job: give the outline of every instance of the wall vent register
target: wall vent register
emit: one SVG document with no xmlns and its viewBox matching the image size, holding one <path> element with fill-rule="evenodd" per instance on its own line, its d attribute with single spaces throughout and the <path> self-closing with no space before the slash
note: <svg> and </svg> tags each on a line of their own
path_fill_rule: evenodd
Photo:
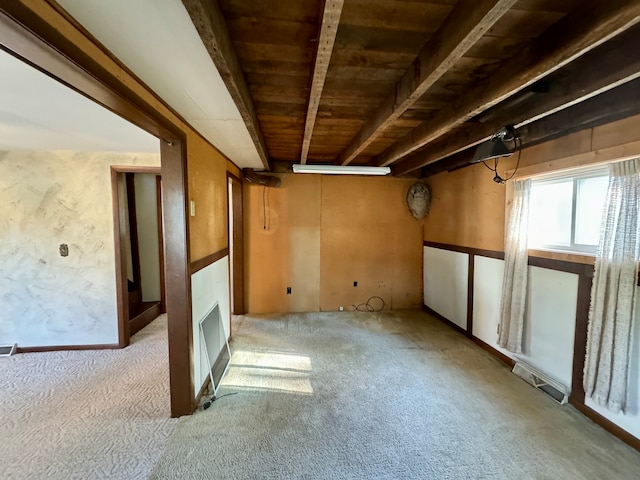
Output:
<svg viewBox="0 0 640 480">
<path fill-rule="evenodd" d="M 556 380 L 551 378 L 544 373 L 520 359 L 517 359 L 512 371 L 513 373 L 537 389 L 541 390 L 562 405 L 566 404 L 571 390 Z"/>
</svg>

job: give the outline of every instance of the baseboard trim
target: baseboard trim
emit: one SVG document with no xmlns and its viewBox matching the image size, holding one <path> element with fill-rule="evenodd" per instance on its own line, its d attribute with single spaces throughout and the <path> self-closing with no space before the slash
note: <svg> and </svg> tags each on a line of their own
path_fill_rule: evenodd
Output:
<svg viewBox="0 0 640 480">
<path fill-rule="evenodd" d="M 575 399 L 570 397 L 569 402 L 579 411 L 595 423 L 633 448 L 638 451 L 640 451 L 640 439 L 634 436 L 611 421 L 590 408 L 583 403 L 578 401 Z"/>
<path fill-rule="evenodd" d="M 70 345 L 48 346 L 17 347 L 16 353 L 37 353 L 59 351 L 70 351 L 93 350 L 116 349 L 123 348 L 118 344 L 95 344 L 91 345 Z"/>
<path fill-rule="evenodd" d="M 137 333 L 141 330 L 148 325 L 159 316 L 161 315 L 161 307 L 160 302 L 158 302 L 129 321 L 130 337 Z"/>
<path fill-rule="evenodd" d="M 640 452 L 640 439 L 636 437 L 601 415 L 596 412 L 574 397 L 570 397 L 569 401 L 575 408 L 592 421 L 636 450 Z M 466 336 L 472 341 L 496 357 L 510 367 L 513 368 L 515 361 L 483 341 L 468 333 L 463 329 L 426 305 L 423 305 L 423 310 L 430 314 L 447 325 L 453 328 Z"/>
<path fill-rule="evenodd" d="M 495 356 L 504 363 L 511 368 L 513 368 L 516 362 L 511 358 L 498 350 L 477 337 L 472 335 L 471 340 L 479 346 L 491 354 Z"/>
<path fill-rule="evenodd" d="M 468 337 L 470 336 L 468 332 L 464 329 L 437 312 L 426 305 L 423 305 L 423 310 L 459 332 Z"/>
<path fill-rule="evenodd" d="M 511 368 L 515 365 L 515 361 L 490 345 L 476 337 L 470 332 L 459 326 L 426 305 L 423 305 L 423 310 L 464 335 L 470 339 L 479 346 L 490 353 L 495 356 L 504 363 Z"/>
</svg>

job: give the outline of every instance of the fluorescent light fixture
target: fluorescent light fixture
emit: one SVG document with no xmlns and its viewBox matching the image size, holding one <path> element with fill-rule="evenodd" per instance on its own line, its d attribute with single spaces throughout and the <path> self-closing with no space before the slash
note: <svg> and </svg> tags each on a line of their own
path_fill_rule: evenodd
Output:
<svg viewBox="0 0 640 480">
<path fill-rule="evenodd" d="M 343 166 L 331 165 L 311 165 L 293 164 L 293 173 L 304 173 L 327 174 L 350 175 L 386 175 L 391 172 L 390 167 L 380 167 L 352 165 Z"/>
</svg>

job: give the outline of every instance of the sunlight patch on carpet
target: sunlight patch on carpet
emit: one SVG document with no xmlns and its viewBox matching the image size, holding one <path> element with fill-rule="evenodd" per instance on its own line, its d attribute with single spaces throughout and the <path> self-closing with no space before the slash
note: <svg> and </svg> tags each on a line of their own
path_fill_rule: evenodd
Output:
<svg viewBox="0 0 640 480">
<path fill-rule="evenodd" d="M 236 388 L 244 390 L 273 391 L 305 395 L 313 395 L 313 390 L 309 374 L 312 369 L 310 357 L 306 356 L 282 353 L 241 350 L 233 353 L 231 364 L 223 384 L 226 387 Z"/>
</svg>

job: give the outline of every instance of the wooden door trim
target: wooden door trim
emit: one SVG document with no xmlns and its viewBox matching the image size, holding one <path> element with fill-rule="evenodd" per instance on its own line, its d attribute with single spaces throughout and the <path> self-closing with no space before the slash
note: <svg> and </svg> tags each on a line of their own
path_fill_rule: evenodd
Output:
<svg viewBox="0 0 640 480">
<path fill-rule="evenodd" d="M 115 269 L 118 329 L 118 344 L 120 348 L 126 347 L 129 343 L 130 336 L 129 325 L 129 309 L 128 298 L 126 298 L 124 286 L 127 280 L 127 269 L 125 256 L 123 254 L 123 247 L 126 241 L 125 234 L 125 227 L 121 224 L 123 209 L 119 197 L 119 193 L 118 182 L 120 173 L 117 168 L 112 166 L 110 170 L 114 235 Z"/>
<path fill-rule="evenodd" d="M 157 217 L 158 233 L 159 255 L 160 290 L 160 313 L 162 314 L 166 313 L 166 301 L 165 278 L 164 244 L 164 234 L 162 200 L 162 187 L 161 174 L 156 174 L 156 199 Z"/>
<path fill-rule="evenodd" d="M 133 282 L 136 283 L 140 291 L 142 291 L 142 284 L 139 249 L 139 241 L 137 227 L 137 219 L 135 185 L 134 177 L 135 173 L 131 172 L 124 172 L 125 178 L 127 200 L 127 204 L 129 231 L 129 237 L 131 246 L 132 268 Z M 136 226 L 136 228 L 132 228 L 132 226 Z"/>
<path fill-rule="evenodd" d="M 171 115 L 164 102 L 157 102 L 155 94 L 141 85 L 151 99 L 144 98 L 118 75 L 122 70 L 113 71 L 97 57 L 101 55 L 109 57 L 109 53 L 102 46 L 94 44 L 99 54 L 91 55 L 64 33 L 70 30 L 84 34 L 48 4 L 36 11 L 20 0 L 5 2 L 0 7 L 0 48 L 157 137 L 161 140 L 161 168 L 164 188 L 163 203 L 164 226 L 171 225 L 170 231 L 165 231 L 166 305 L 168 315 L 171 416 L 176 417 L 192 413 L 196 408 L 193 387 L 193 349 L 189 263 L 189 229 L 187 211 L 186 126 Z"/>
<path fill-rule="evenodd" d="M 129 311 L 126 258 L 123 251 L 123 247 L 126 241 L 125 228 L 123 224 L 123 207 L 120 203 L 118 187 L 118 175 L 122 174 L 139 173 L 160 176 L 162 167 L 136 166 L 124 166 L 111 166 L 112 207 L 113 213 L 116 284 L 117 311 L 118 323 L 118 345 L 123 348 L 129 345 L 130 337 Z M 161 298 L 164 296 L 164 289 L 163 276 L 164 252 L 160 251 Z M 128 206 L 131 208 L 131 201 Z"/>
<path fill-rule="evenodd" d="M 233 198 L 233 211 L 228 219 L 229 223 L 233 223 L 233 230 L 228 232 L 228 240 L 229 250 L 234 252 L 230 257 L 230 280 L 233 279 L 233 282 L 230 281 L 230 291 L 234 292 L 230 295 L 231 310 L 232 314 L 237 315 L 245 314 L 244 275 L 244 229 L 243 184 L 242 180 L 230 172 L 227 172 L 227 188 L 231 186 Z M 229 216 L 230 209 L 228 205 L 227 211 Z M 234 181 L 238 188 L 234 189 Z M 227 191 L 227 199 L 230 198 Z"/>
</svg>

